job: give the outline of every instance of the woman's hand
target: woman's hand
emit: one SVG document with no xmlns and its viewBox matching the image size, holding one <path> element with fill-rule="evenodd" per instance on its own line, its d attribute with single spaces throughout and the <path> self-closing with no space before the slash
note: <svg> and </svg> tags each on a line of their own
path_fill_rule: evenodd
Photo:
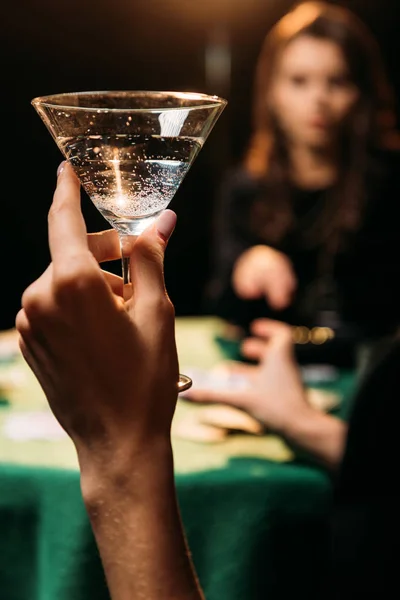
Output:
<svg viewBox="0 0 400 600">
<path fill-rule="evenodd" d="M 245 356 L 260 361 L 257 366 L 235 363 L 231 367 L 233 373 L 240 374 L 249 380 L 246 388 L 241 387 L 236 391 L 226 391 L 194 388 L 184 393 L 188 399 L 199 402 L 230 404 L 247 412 L 258 420 L 268 429 L 281 435 L 290 442 L 309 454 L 313 459 L 332 469 L 336 469 L 340 463 L 344 451 L 347 433 L 347 425 L 339 419 L 313 407 L 309 402 L 302 381 L 301 374 L 294 357 L 292 333 L 291 328 L 284 323 L 263 319 L 254 322 L 252 327 L 253 337 L 244 341 L 242 351 Z"/>
<path fill-rule="evenodd" d="M 185 397 L 194 401 L 230 404 L 244 410 L 262 422 L 267 428 L 284 434 L 299 416 L 312 410 L 308 404 L 299 369 L 294 356 L 293 349 L 292 329 L 284 323 L 264 319 L 260 319 L 252 324 L 252 332 L 255 336 L 244 341 L 242 345 L 242 352 L 244 356 L 259 361 L 258 365 L 254 366 L 238 363 L 232 363 L 230 367 L 232 374 L 243 375 L 248 381 L 248 386 L 245 390 L 241 388 L 236 391 L 226 391 L 194 388 L 184 393 Z"/>
<path fill-rule="evenodd" d="M 74 441 L 81 459 L 90 447 L 91 461 L 95 456 L 100 463 L 118 450 L 130 455 L 162 440 L 169 441 L 171 423 L 176 403 L 179 372 L 174 332 L 174 311 L 165 289 L 163 273 L 164 249 L 177 219 L 173 211 L 165 211 L 155 224 L 143 233 L 133 245 L 131 257 L 132 298 L 126 304 L 121 297 L 122 283 L 119 277 L 104 272 L 97 262 L 120 258 L 118 236 L 114 229 L 88 237 L 80 207 L 80 184 L 68 163 L 58 178 L 57 187 L 49 216 L 49 240 L 52 262 L 43 275 L 26 290 L 22 299 L 22 308 L 16 319 L 22 353 L 38 379 L 57 419 Z"/>
<path fill-rule="evenodd" d="M 233 286 L 237 295 L 245 299 L 256 299 L 264 297 L 273 309 L 282 310 L 290 305 L 297 286 L 296 277 L 291 263 L 285 254 L 265 245 L 257 245 L 244 252 L 235 263 L 232 278 Z"/>
</svg>

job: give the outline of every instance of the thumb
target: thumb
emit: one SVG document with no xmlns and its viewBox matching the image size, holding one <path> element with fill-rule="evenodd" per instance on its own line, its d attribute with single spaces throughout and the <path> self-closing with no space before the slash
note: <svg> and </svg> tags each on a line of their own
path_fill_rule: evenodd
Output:
<svg viewBox="0 0 400 600">
<path fill-rule="evenodd" d="M 292 291 L 283 287 L 282 288 L 272 285 L 265 290 L 264 294 L 272 309 L 277 311 L 281 311 L 288 307 L 291 303 Z"/>
<path fill-rule="evenodd" d="M 265 359 L 274 355 L 282 357 L 283 356 L 292 357 L 294 352 L 294 344 L 293 331 L 291 326 L 283 322 L 269 319 L 257 319 L 251 323 L 251 332 L 255 337 L 248 340 L 249 345 L 247 349 L 249 352 L 253 351 L 254 355 L 258 349 L 259 355 L 259 360 Z M 261 348 L 264 343 L 264 350 Z"/>
<path fill-rule="evenodd" d="M 279 272 L 272 276 L 264 283 L 264 288 L 263 292 L 269 303 L 274 310 L 283 310 L 291 304 L 296 287 L 296 279 L 289 273 Z"/>
<path fill-rule="evenodd" d="M 289 347 L 293 346 L 293 336 L 292 327 L 286 323 L 281 321 L 265 318 L 261 318 L 253 321 L 250 326 L 252 334 L 269 342 L 278 345 Z"/>
<path fill-rule="evenodd" d="M 258 338 L 247 338 L 242 342 L 241 347 L 241 352 L 246 358 L 260 362 L 268 351 L 269 347 L 268 341 Z"/>
<path fill-rule="evenodd" d="M 165 210 L 152 225 L 145 230 L 137 239 L 133 246 L 130 259 L 131 277 L 133 292 L 133 300 L 151 301 L 152 299 L 156 300 L 165 295 L 164 268 L 164 259 L 165 249 L 175 227 L 177 218 L 175 213 L 170 210 Z"/>
</svg>

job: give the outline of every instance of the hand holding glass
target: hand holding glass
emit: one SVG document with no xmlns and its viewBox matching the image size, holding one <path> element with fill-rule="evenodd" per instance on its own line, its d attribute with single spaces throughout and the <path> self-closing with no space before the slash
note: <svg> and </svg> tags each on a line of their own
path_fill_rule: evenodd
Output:
<svg viewBox="0 0 400 600">
<path fill-rule="evenodd" d="M 34 98 L 32 103 L 66 159 L 70 162 L 84 189 L 102 215 L 118 232 L 120 239 L 124 288 L 124 296 L 128 297 L 130 286 L 130 268 L 129 261 L 131 242 L 168 206 L 227 103 L 219 97 L 187 92 L 107 91 L 68 93 Z M 181 374 L 178 386 L 180 391 L 191 386 L 191 380 Z"/>
</svg>

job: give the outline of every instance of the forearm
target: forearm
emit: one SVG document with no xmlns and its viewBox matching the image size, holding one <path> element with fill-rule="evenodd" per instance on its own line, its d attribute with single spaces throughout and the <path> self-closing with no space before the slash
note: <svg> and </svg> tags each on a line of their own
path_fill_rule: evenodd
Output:
<svg viewBox="0 0 400 600">
<path fill-rule="evenodd" d="M 341 462 L 345 447 L 348 428 L 346 423 L 337 418 L 319 411 L 310 408 L 296 418 L 292 422 L 282 433 L 290 443 L 296 446 L 311 455 L 319 462 L 332 469 L 338 468 Z"/>
<path fill-rule="evenodd" d="M 103 464 L 100 476 L 96 467 L 86 465 L 85 460 L 81 460 L 82 482 L 82 492 L 103 564 L 112 600 L 203 600 L 190 557 L 181 522 L 175 492 L 172 451 L 169 443 L 161 449 L 144 454 L 130 463 L 123 460 L 110 466 Z"/>
</svg>

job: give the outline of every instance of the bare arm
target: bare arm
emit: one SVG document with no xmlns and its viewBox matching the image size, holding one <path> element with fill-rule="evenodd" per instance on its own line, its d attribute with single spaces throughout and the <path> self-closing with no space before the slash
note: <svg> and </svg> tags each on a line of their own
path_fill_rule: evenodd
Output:
<svg viewBox="0 0 400 600">
<path fill-rule="evenodd" d="M 94 470 L 90 466 L 88 474 L 82 462 L 82 492 L 104 567 L 110 592 L 113 600 L 130 600 L 134 599 L 155 600 L 203 600 L 184 535 L 175 493 L 172 452 L 170 445 L 167 441 L 158 448 L 149 448 L 131 461 L 124 461 Z"/>
<path fill-rule="evenodd" d="M 165 290 L 163 271 L 164 249 L 175 224 L 175 214 L 166 210 L 155 224 L 138 238 L 132 249 L 131 272 L 134 294 L 126 303 L 122 298 L 122 283 L 119 278 L 101 270 L 97 261 L 117 259 L 120 254 L 117 233 L 112 230 L 88 237 L 80 207 L 79 184 L 68 164 L 60 175 L 49 217 L 49 240 L 52 263 L 42 276 L 25 291 L 16 323 L 22 353 L 42 386 L 52 411 L 75 445 L 79 459 L 82 493 L 96 539 L 113 600 L 203 600 L 187 547 L 176 501 L 170 434 L 171 424 L 176 404 L 179 369 L 174 333 L 174 311 Z"/>
<path fill-rule="evenodd" d="M 348 428 L 347 424 L 341 420 L 335 417 L 313 409 L 308 409 L 303 412 L 301 410 L 288 424 L 281 432 L 284 437 L 292 444 L 296 446 L 312 456 L 317 461 L 331 469 L 337 469 L 341 462 L 345 446 Z"/>
</svg>

